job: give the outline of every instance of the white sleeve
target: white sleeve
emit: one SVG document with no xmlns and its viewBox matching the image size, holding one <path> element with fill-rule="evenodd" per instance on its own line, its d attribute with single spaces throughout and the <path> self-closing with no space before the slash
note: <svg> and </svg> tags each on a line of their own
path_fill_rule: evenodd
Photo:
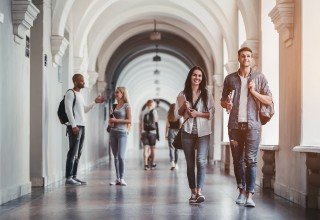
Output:
<svg viewBox="0 0 320 220">
<path fill-rule="evenodd" d="M 91 104 L 87 105 L 84 106 L 84 112 L 86 113 L 90 111 L 96 104 L 94 100 Z"/>
<path fill-rule="evenodd" d="M 73 128 L 77 126 L 75 120 L 73 112 L 73 102 L 75 98 L 75 94 L 74 92 L 69 90 L 69 92 L 68 90 L 65 96 L 64 103 L 65 101 L 65 110 L 69 120 L 69 123 L 72 127 Z"/>
<path fill-rule="evenodd" d="M 176 119 L 179 119 L 183 117 L 180 115 L 179 115 L 178 111 L 181 106 L 179 106 L 179 103 L 178 98 L 176 98 L 175 108 L 174 113 Z M 177 97 L 179 96 L 180 96 L 184 93 L 182 92 L 180 92 Z"/>
</svg>

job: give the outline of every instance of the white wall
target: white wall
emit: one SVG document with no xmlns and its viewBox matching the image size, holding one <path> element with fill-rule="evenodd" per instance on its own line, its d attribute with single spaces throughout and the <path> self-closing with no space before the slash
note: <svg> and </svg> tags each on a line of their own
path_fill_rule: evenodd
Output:
<svg viewBox="0 0 320 220">
<path fill-rule="evenodd" d="M 315 25 L 315 18 L 319 15 L 320 2 L 316 0 L 310 0 L 308 1 L 302 1 L 302 17 L 303 15 L 302 24 L 302 130 L 301 145 L 308 146 L 320 146 L 320 140 L 319 129 L 315 128 L 320 124 L 320 118 L 319 111 L 320 107 L 319 96 L 319 90 L 320 75 L 317 66 L 319 62 L 319 58 L 320 44 L 319 45 L 320 25 Z"/>
<path fill-rule="evenodd" d="M 1 50 L 0 57 L 0 65 L 1 81 L 0 92 L 1 102 L 0 127 L 1 139 L 0 148 L 1 152 L 0 157 L 0 204 L 31 192 L 31 185 L 29 177 L 29 139 L 30 132 L 29 125 L 30 119 L 29 115 L 30 103 L 30 98 L 29 94 L 30 88 L 30 69 L 29 58 L 25 58 L 25 39 L 23 39 L 21 45 L 14 43 L 13 29 L 11 17 L 11 0 L 2 0 L 0 3 L 0 10 L 4 15 L 4 23 L 0 25 L 0 46 Z M 29 30 L 25 34 L 30 36 Z"/>
<path fill-rule="evenodd" d="M 279 42 L 279 36 L 277 32 L 274 28 L 274 25 L 268 15 L 273 8 L 276 4 L 276 1 L 265 0 L 261 2 L 261 60 L 261 68 L 262 72 L 266 77 L 268 81 L 269 86 L 273 96 L 273 100 L 275 107 L 275 114 L 270 122 L 263 126 L 262 127 L 262 134 L 261 145 L 279 145 Z"/>
</svg>

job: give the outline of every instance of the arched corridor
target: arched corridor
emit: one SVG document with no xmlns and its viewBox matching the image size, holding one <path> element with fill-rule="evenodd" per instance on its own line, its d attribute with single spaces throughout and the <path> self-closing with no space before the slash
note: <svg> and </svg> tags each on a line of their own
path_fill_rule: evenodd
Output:
<svg viewBox="0 0 320 220">
<path fill-rule="evenodd" d="M 96 179 L 95 175 L 111 171 L 111 167 L 98 165 L 110 160 L 109 135 L 106 131 L 108 116 L 115 100 L 114 91 L 117 86 L 124 86 L 128 89 L 132 114 L 132 125 L 128 139 L 128 158 L 132 175 L 145 175 L 139 167 L 141 151 L 139 128 L 139 116 L 148 99 L 156 100 L 160 129 L 160 140 L 156 146 L 164 152 L 167 147 L 165 136 L 165 119 L 170 103 L 175 103 L 177 94 L 183 89 L 188 70 L 195 65 L 202 66 L 208 77 L 208 88 L 214 97 L 215 111 L 207 161 L 208 171 L 207 188 L 215 190 L 216 179 L 226 181 L 226 186 L 231 187 L 234 174 L 228 136 L 228 113 L 219 105 L 225 77 L 239 69 L 237 50 L 245 45 L 253 50 L 253 69 L 263 73 L 266 77 L 271 90 L 275 107 L 275 114 L 271 121 L 262 128 L 258 157 L 256 187 L 263 192 L 270 192 L 270 197 L 261 197 L 262 201 L 277 198 L 270 205 L 279 206 L 278 198 L 289 206 L 320 210 L 320 136 L 317 127 L 320 123 L 318 95 L 316 91 L 320 77 L 317 71 L 320 27 L 316 25 L 320 2 L 316 0 L 175 0 L 0 0 L 0 74 L 1 78 L 0 99 L 2 106 L 0 110 L 0 205 L 5 214 L 8 202 L 27 197 L 39 187 L 45 191 L 54 186 L 54 191 L 72 193 L 72 189 L 62 187 L 61 183 L 65 178 L 65 164 L 68 147 L 65 126 L 60 124 L 57 115 L 58 105 L 68 89 L 73 87 L 72 77 L 74 73 L 82 73 L 85 79 L 85 87 L 81 92 L 86 103 L 91 103 L 97 95 L 104 97 L 107 102 L 95 106 L 86 116 L 86 136 L 79 168 L 95 185 L 80 190 L 90 190 L 97 186 L 107 195 L 116 197 L 113 190 L 102 186 L 108 181 L 109 175 Z M 162 166 L 158 173 L 164 176 L 153 176 L 150 181 L 161 182 L 161 178 L 170 180 L 165 165 L 165 157 L 160 157 L 159 162 Z M 191 209 L 183 203 L 185 197 L 179 195 L 175 201 L 191 213 L 203 213 L 200 207 Z M 214 196 L 204 210 L 212 205 L 217 209 L 223 209 Z M 53 194 L 48 193 L 40 199 L 44 204 Z M 125 192 L 142 182 L 134 182 Z M 150 185 L 150 198 L 156 194 Z M 186 180 L 179 176 L 175 183 Z M 231 189 L 227 203 L 232 201 Z M 298 210 L 301 218 L 308 217 Z M 166 192 L 170 186 L 163 186 Z M 225 176 L 224 172 L 229 173 L 231 177 Z M 131 200 L 135 195 L 130 191 Z M 147 192 L 143 192 L 143 202 Z M 184 184 L 181 190 L 187 190 Z M 179 175 L 184 175 L 181 168 Z"/>
</svg>

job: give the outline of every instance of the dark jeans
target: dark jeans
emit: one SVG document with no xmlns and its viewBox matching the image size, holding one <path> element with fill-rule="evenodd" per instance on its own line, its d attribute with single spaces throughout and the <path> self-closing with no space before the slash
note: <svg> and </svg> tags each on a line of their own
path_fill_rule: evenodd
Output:
<svg viewBox="0 0 320 220">
<path fill-rule="evenodd" d="M 176 164 L 178 161 L 178 149 L 174 148 L 174 146 L 172 144 L 179 130 L 180 129 L 169 129 L 168 134 L 168 138 L 169 152 L 170 162 L 174 161 Z M 174 153 L 174 157 L 173 155 Z"/>
<path fill-rule="evenodd" d="M 183 131 L 182 132 L 182 144 L 184 152 L 187 165 L 187 173 L 189 185 L 190 189 L 200 188 L 201 190 L 203 187 L 206 170 L 206 161 L 208 153 L 209 143 L 210 139 L 210 135 L 207 135 L 199 138 L 197 134 L 190 134 Z M 197 166 L 197 178 L 195 178 L 195 163 Z"/>
<path fill-rule="evenodd" d="M 246 192 L 254 193 L 254 188 L 256 177 L 256 170 L 257 156 L 260 140 L 260 129 L 249 129 L 245 126 L 239 129 L 229 129 L 229 136 L 232 155 L 233 158 L 234 170 L 238 188 L 242 189 L 246 188 Z"/>
<path fill-rule="evenodd" d="M 67 155 L 66 166 L 66 178 L 75 177 L 76 177 L 77 173 L 78 165 L 79 161 L 82 151 L 83 144 L 85 136 L 85 127 L 83 126 L 78 126 L 80 130 L 79 131 L 78 135 L 73 135 L 73 131 L 71 126 L 67 126 L 67 132 L 69 139 L 69 150 Z"/>
</svg>

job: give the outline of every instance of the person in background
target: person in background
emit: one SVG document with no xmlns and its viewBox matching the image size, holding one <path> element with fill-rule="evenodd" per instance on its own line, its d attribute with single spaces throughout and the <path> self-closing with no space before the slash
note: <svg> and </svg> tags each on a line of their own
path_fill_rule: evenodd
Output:
<svg viewBox="0 0 320 220">
<path fill-rule="evenodd" d="M 210 140 L 210 135 L 212 132 L 211 126 L 215 108 L 213 98 L 211 92 L 207 88 L 207 78 L 205 73 L 201 67 L 196 66 L 191 68 L 186 79 L 184 90 L 180 92 L 177 98 L 175 114 L 177 118 L 186 117 L 189 119 L 183 124 L 181 136 L 182 145 L 184 152 L 187 165 L 187 174 L 191 196 L 188 203 L 200 203 L 206 200 L 202 192 L 206 170 L 206 163 Z M 178 97 L 182 96 L 185 96 L 185 101 L 181 104 Z M 197 166 L 197 176 L 195 173 L 195 166 Z"/>
<path fill-rule="evenodd" d="M 114 158 L 114 162 L 116 173 L 116 178 L 115 182 L 111 182 L 110 185 L 119 185 L 126 186 L 127 184 L 124 179 L 125 163 L 125 156 L 127 139 L 128 131 L 128 127 L 131 123 L 131 108 L 129 104 L 128 93 L 126 87 L 117 87 L 115 91 L 115 97 L 117 104 L 112 113 L 113 117 L 109 118 L 109 125 L 111 126 L 110 133 L 110 142 L 111 148 Z"/>
<path fill-rule="evenodd" d="M 144 146 L 143 155 L 144 165 L 144 169 L 146 170 L 153 169 L 156 167 L 155 158 L 155 147 L 157 136 L 157 128 L 158 116 L 157 112 L 155 108 L 155 102 L 152 100 L 148 100 L 146 104 L 146 108 L 142 112 L 140 116 L 140 134 L 141 140 Z M 148 146 L 150 146 L 150 163 L 151 167 L 150 167 L 148 162 L 149 152 Z"/>
<path fill-rule="evenodd" d="M 101 103 L 105 101 L 105 99 L 99 96 L 90 105 L 86 105 L 83 97 L 80 90 L 83 89 L 85 84 L 83 75 L 78 73 L 74 74 L 72 78 L 74 86 L 73 91 L 69 90 L 66 92 L 65 99 L 65 109 L 69 122 L 67 126 L 67 132 L 69 139 L 69 150 L 67 155 L 66 164 L 66 179 L 65 184 L 78 186 L 79 185 L 85 185 L 88 183 L 77 178 L 77 171 L 80 157 L 82 152 L 83 144 L 85 136 L 85 113 L 89 112 L 95 105 L 97 103 Z M 74 106 L 73 105 L 74 99 L 76 99 Z"/>
<path fill-rule="evenodd" d="M 174 148 L 174 147 L 172 144 L 178 132 L 181 125 L 181 120 L 175 118 L 174 109 L 175 111 L 175 104 L 171 104 L 169 110 L 167 114 L 166 125 L 166 138 L 168 141 L 169 150 L 169 154 L 171 166 L 171 170 L 174 170 L 178 168 L 178 156 L 179 154 L 178 149 Z"/>
</svg>

